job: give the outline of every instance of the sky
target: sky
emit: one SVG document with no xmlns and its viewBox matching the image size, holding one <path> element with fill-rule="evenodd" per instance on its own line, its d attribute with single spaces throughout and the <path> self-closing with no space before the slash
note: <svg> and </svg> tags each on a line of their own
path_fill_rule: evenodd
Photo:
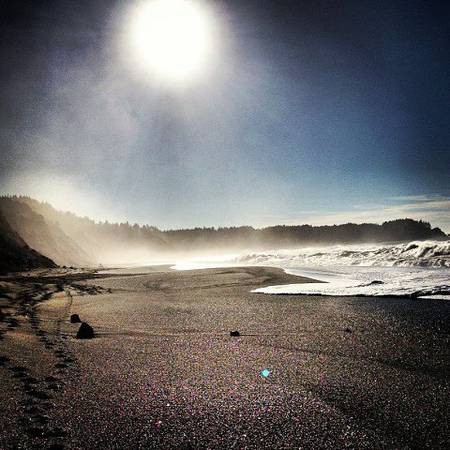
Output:
<svg viewBox="0 0 450 450">
<path fill-rule="evenodd" d="M 147 1 L 92 0 L 18 1 L 0 3 L 1 100 L 0 105 L 0 193 L 25 194 L 53 203 L 55 207 L 102 220 L 149 224 L 165 229 L 201 226 L 245 225 L 266 226 L 273 224 L 375 222 L 406 217 L 424 219 L 450 233 L 450 116 L 449 3 L 436 1 L 334 1 L 192 0 L 208 17 L 211 33 L 206 64 L 197 78 L 181 83 L 143 69 L 142 58 L 131 44 L 135 14 Z"/>
</svg>

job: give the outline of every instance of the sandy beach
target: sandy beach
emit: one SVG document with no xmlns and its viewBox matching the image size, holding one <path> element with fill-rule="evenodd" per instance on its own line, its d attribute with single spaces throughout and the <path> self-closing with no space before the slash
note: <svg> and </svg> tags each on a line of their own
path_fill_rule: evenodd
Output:
<svg viewBox="0 0 450 450">
<path fill-rule="evenodd" d="M 84 271 L 48 271 L 1 279 L 0 402 L 0 448 L 416 448 L 446 448 L 450 443 L 448 424 L 450 417 L 450 304 L 446 301 L 359 297 L 351 298 L 252 294 L 250 290 L 264 286 L 311 281 L 288 275 L 279 269 L 255 267 L 197 270 L 177 272 L 161 266 L 143 270 L 96 273 Z M 75 340 L 78 324 L 71 324 L 69 318 L 74 312 L 95 328 L 95 340 Z M 232 330 L 239 330 L 241 337 L 229 337 Z"/>
</svg>

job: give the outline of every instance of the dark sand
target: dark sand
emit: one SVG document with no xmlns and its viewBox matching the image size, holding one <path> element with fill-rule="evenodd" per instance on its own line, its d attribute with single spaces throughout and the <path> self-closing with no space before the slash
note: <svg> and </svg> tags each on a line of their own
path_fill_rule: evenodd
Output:
<svg viewBox="0 0 450 450">
<path fill-rule="evenodd" d="M 450 441 L 448 426 L 450 415 L 450 302 L 430 300 L 277 296 L 250 293 L 251 289 L 265 285 L 301 282 L 298 277 L 288 276 L 278 269 L 244 268 L 178 272 L 157 268 L 143 275 L 107 273 L 85 282 L 83 278 L 95 276 L 86 273 L 46 274 L 0 281 L 0 289 L 8 295 L 0 298 L 1 314 L 0 367 L 0 448 L 50 448 L 174 448 L 448 448 Z M 94 327 L 99 337 L 88 341 L 73 339 L 78 326 L 67 322 L 71 313 L 77 313 Z M 242 337 L 229 337 L 230 330 L 240 330 Z M 265 367 L 271 372 L 267 379 L 259 374 Z"/>
</svg>

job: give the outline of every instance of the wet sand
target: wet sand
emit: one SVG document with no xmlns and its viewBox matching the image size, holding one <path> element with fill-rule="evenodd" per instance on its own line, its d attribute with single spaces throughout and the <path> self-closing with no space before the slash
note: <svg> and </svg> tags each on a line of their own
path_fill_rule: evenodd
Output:
<svg viewBox="0 0 450 450">
<path fill-rule="evenodd" d="M 447 425 L 450 418 L 450 304 L 444 301 L 379 298 L 349 298 L 263 295 L 249 292 L 256 287 L 306 281 L 271 268 L 233 268 L 178 272 L 159 267 L 140 275 L 119 272 L 43 274 L 12 280 L 1 280 L 0 400 L 3 412 L 0 416 L 0 448 L 178 448 L 448 448 L 450 438 Z M 85 341 L 73 339 L 79 326 L 68 322 L 71 313 L 77 313 L 94 327 L 98 337 Z M 231 330 L 240 330 L 241 337 L 230 337 Z M 266 367 L 270 372 L 267 379 L 260 374 Z"/>
</svg>

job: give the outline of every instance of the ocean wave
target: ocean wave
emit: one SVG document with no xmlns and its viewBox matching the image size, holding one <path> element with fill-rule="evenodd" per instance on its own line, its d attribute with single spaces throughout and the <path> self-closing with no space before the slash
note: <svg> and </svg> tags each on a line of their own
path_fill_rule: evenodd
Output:
<svg viewBox="0 0 450 450">
<path fill-rule="evenodd" d="M 450 267 L 450 241 L 416 241 L 407 243 L 384 245 L 341 245 L 318 249 L 313 247 L 293 250 L 280 250 L 242 255 L 235 259 L 237 263 L 262 265 L 260 264 L 291 266 L 331 266 L 335 265 L 342 266 L 367 266 L 390 267 L 437 267 L 446 268 Z"/>
<path fill-rule="evenodd" d="M 200 261 L 185 261 L 177 263 L 173 268 L 180 270 L 220 267 L 240 266 L 270 266 L 284 269 L 287 273 L 307 277 L 321 282 L 315 283 L 307 283 L 265 287 L 257 289 L 253 292 L 272 294 L 290 294 L 348 296 L 397 296 L 419 298 L 450 299 L 450 241 L 415 241 L 410 243 L 375 245 L 337 245 L 326 247 L 315 247 L 296 249 L 284 249 L 261 252 L 255 252 L 238 255 L 224 255 Z"/>
<path fill-rule="evenodd" d="M 415 241 L 396 245 L 333 246 L 325 248 L 307 248 L 292 250 L 280 250 L 242 255 L 236 259 L 236 264 L 276 266 L 285 269 L 288 273 L 305 276 L 321 281 L 318 283 L 296 284 L 261 288 L 254 291 L 270 294 L 291 294 L 349 296 L 390 296 L 423 297 L 450 299 L 450 241 Z"/>
</svg>

